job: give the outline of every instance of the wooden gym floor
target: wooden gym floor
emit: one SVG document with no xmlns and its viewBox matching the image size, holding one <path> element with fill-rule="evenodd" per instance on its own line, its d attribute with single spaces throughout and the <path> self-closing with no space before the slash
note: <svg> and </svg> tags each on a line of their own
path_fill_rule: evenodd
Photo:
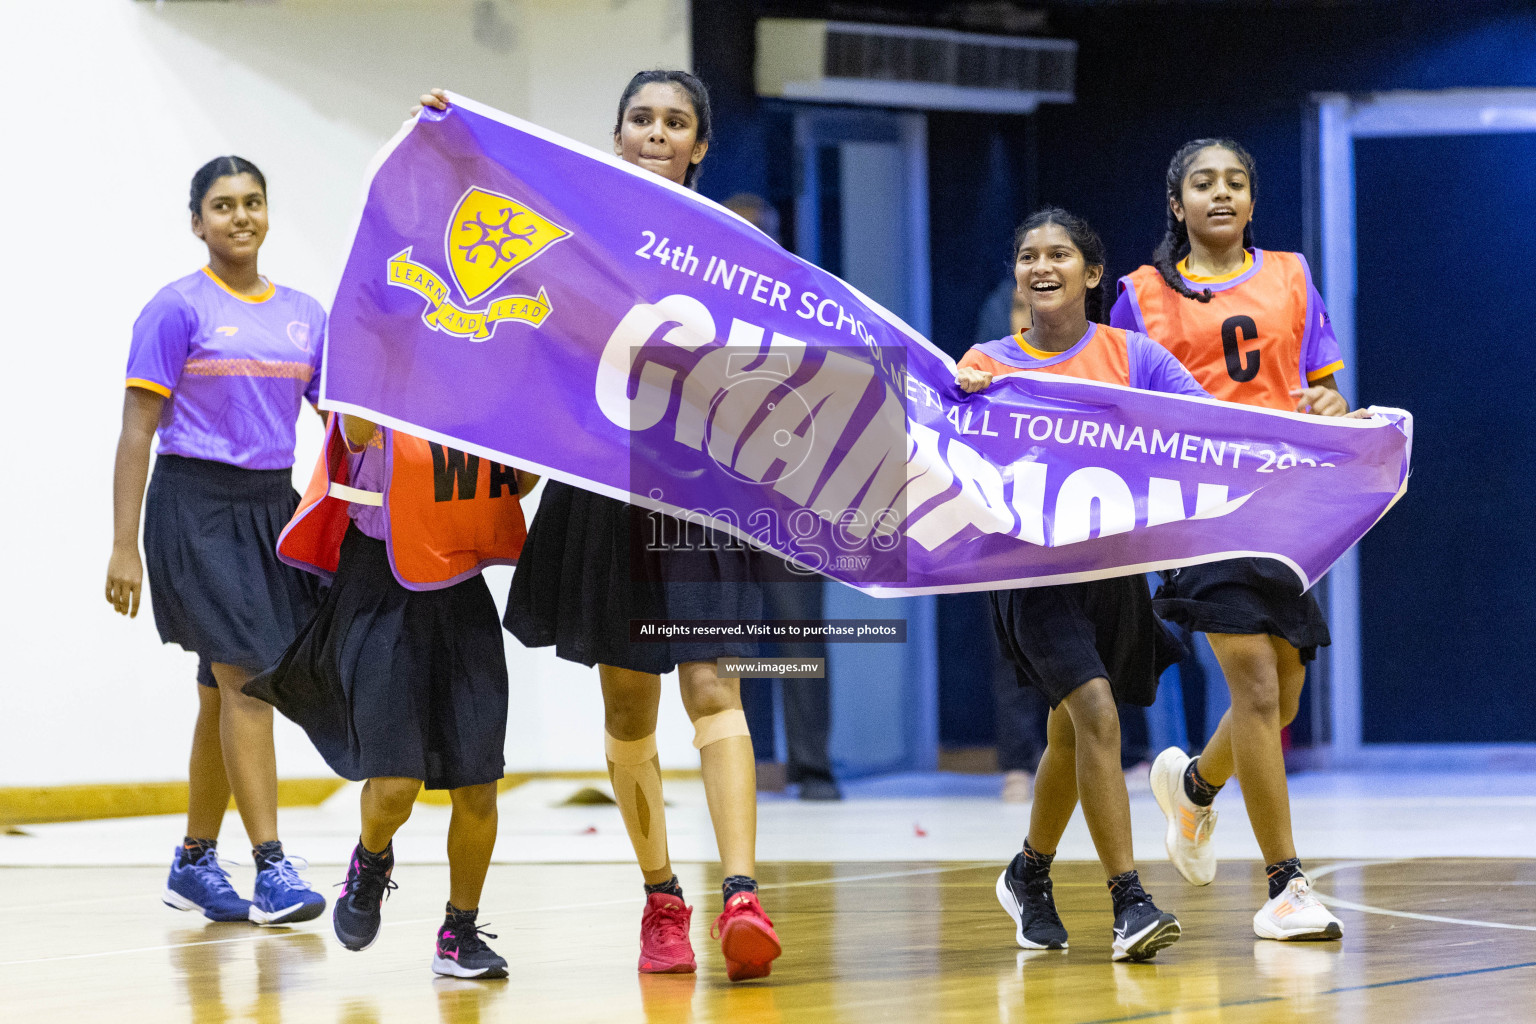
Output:
<svg viewBox="0 0 1536 1024">
<path fill-rule="evenodd" d="M 731 985 L 707 929 L 719 905 L 713 865 L 680 865 L 680 875 L 696 910 L 691 935 L 701 963 L 698 975 L 641 977 L 635 972 L 640 887 L 632 864 L 493 864 L 482 912 L 512 968 L 502 982 L 434 981 L 427 964 L 446 889 L 445 867 L 402 865 L 379 942 L 364 954 L 347 952 L 333 939 L 328 916 L 288 930 L 210 923 L 159 904 L 165 871 L 158 868 L 0 868 L 0 1021 L 328 1024 L 539 1022 L 801 1024 L 841 1021 L 1172 1022 L 1305 1022 L 1531 1021 L 1536 1013 L 1536 860 L 1420 859 L 1310 865 L 1347 929 L 1343 943 L 1284 944 L 1255 940 L 1249 922 L 1264 893 L 1257 866 L 1225 862 L 1213 886 L 1190 888 L 1164 862 L 1145 865 L 1144 880 L 1159 904 L 1180 916 L 1185 938 L 1149 964 L 1111 964 L 1109 900 L 1095 863 L 1057 863 L 1055 893 L 1072 941 L 1069 952 L 1022 952 L 992 891 L 1001 863 L 789 863 L 762 865 L 763 899 L 787 952 L 766 981 Z M 341 869 L 316 866 L 308 877 L 329 896 Z"/>
</svg>

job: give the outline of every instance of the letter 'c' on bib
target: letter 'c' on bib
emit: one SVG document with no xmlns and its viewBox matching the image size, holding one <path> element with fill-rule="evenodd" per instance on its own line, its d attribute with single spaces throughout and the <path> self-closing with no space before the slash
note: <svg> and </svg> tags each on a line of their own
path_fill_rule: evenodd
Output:
<svg viewBox="0 0 1536 1024">
<path fill-rule="evenodd" d="M 605 745 L 612 786 L 641 868 L 647 872 L 660 870 L 668 861 L 662 785 L 657 761 L 657 750 L 654 734 L 632 741 L 619 740 L 605 732 Z"/>
<path fill-rule="evenodd" d="M 711 715 L 702 717 L 694 721 L 696 734 L 693 743 L 695 748 L 701 750 L 706 746 L 734 736 L 751 736 L 743 709 L 731 709 Z"/>
</svg>

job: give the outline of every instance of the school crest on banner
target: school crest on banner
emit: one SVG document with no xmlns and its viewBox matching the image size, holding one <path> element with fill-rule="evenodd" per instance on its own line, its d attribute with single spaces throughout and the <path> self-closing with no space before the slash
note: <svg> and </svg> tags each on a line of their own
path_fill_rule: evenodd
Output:
<svg viewBox="0 0 1536 1024">
<path fill-rule="evenodd" d="M 469 305 L 503 285 L 511 274 L 572 233 L 512 197 L 473 186 L 465 191 L 447 223 L 444 239 L 444 257 L 449 277 Z M 514 320 L 540 328 L 552 309 L 542 286 L 536 295 L 516 294 L 495 298 L 482 310 L 464 308 L 452 301 L 449 286 L 443 275 L 413 257 L 413 247 L 407 247 L 387 260 L 388 284 L 416 292 L 429 303 L 421 315 L 424 323 L 435 330 L 476 341 L 489 339 L 500 322 Z"/>
</svg>

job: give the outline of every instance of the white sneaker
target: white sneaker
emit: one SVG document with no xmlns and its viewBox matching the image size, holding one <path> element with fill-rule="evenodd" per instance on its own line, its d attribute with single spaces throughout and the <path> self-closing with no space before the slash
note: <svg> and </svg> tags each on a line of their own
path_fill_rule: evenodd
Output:
<svg viewBox="0 0 1536 1024">
<path fill-rule="evenodd" d="M 1309 880 L 1301 875 L 1290 880 L 1285 890 L 1265 904 L 1255 915 L 1253 921 L 1254 932 L 1260 939 L 1289 940 L 1337 940 L 1342 938 L 1342 923 L 1318 899 L 1312 892 Z"/>
<path fill-rule="evenodd" d="M 1217 864 L 1211 840 L 1218 816 L 1214 808 L 1198 806 L 1187 797 L 1183 783 L 1185 772 L 1192 759 L 1177 747 L 1169 747 L 1159 754 L 1150 771 L 1151 789 L 1168 822 L 1165 838 L 1165 844 L 1169 857 L 1182 876 L 1191 884 L 1202 886 L 1210 884 L 1215 876 Z"/>
<path fill-rule="evenodd" d="M 1034 780 L 1033 773 L 1021 770 L 1005 772 L 1000 796 L 1003 802 L 1012 803 L 1029 803 L 1032 799 Z"/>
</svg>

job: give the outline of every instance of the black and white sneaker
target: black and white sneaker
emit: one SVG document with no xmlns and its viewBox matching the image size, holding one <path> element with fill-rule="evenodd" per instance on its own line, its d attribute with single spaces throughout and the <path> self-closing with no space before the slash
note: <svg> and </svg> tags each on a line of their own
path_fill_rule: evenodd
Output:
<svg viewBox="0 0 1536 1024">
<path fill-rule="evenodd" d="M 1068 949 L 1068 935 L 1054 904 L 1051 879 L 1047 876 L 1032 882 L 1025 882 L 1021 876 L 1021 861 L 1024 855 L 1020 853 L 1015 856 L 1013 863 L 1001 873 L 996 884 L 996 891 L 999 902 L 1016 924 L 1016 942 L 1025 950 Z"/>
<path fill-rule="evenodd" d="M 456 914 L 447 919 L 438 933 L 432 970 L 439 975 L 461 978 L 498 979 L 507 977 L 508 962 L 492 950 L 481 937 L 496 938 L 495 934 L 485 931 L 475 923 L 475 917 L 472 913 Z"/>
<path fill-rule="evenodd" d="M 1160 950 L 1176 942 L 1181 936 L 1181 926 L 1174 916 L 1160 910 L 1144 892 L 1140 892 L 1117 912 L 1114 928 L 1112 961 L 1143 961 L 1151 959 Z"/>
</svg>

